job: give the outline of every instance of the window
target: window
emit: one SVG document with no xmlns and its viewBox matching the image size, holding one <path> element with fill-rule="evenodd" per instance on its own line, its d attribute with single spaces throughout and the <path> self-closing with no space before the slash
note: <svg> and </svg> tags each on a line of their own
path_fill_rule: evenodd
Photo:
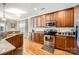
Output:
<svg viewBox="0 0 79 59">
<path fill-rule="evenodd" d="M 20 23 L 19 28 L 20 26 L 20 32 L 23 32 L 24 34 L 25 30 L 25 23 Z"/>
<path fill-rule="evenodd" d="M 0 23 L 0 32 L 4 32 L 5 30 L 5 23 Z"/>
</svg>

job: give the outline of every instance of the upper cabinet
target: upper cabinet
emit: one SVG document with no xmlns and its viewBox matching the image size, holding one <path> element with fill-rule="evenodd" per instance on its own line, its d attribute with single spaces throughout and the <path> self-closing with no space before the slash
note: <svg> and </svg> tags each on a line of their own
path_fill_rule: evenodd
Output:
<svg viewBox="0 0 79 59">
<path fill-rule="evenodd" d="M 56 12 L 55 14 L 55 18 L 57 23 L 57 27 L 64 27 L 65 26 L 64 19 L 64 11 L 60 11 L 62 12 Z"/>
<path fill-rule="evenodd" d="M 45 15 L 40 16 L 41 18 L 40 23 L 41 21 L 41 27 L 45 27 L 46 23 L 45 25 L 46 22 L 45 17 Z"/>
<path fill-rule="evenodd" d="M 33 20 L 32 18 L 33 21 L 32 20 L 33 25 L 33 27 L 45 27 L 47 21 L 56 21 L 56 27 L 74 27 L 74 8 L 68 8 L 70 9 L 66 9 L 64 10 L 58 11 L 51 13 L 50 13 L 43 15 L 35 17 L 33 17 Z"/>
<path fill-rule="evenodd" d="M 55 19 L 57 23 L 57 27 L 73 27 L 74 25 L 74 10 L 75 9 L 72 8 L 68 9 L 57 12 L 54 13 L 54 19 Z"/>
<path fill-rule="evenodd" d="M 32 28 L 36 28 L 38 24 L 37 21 L 37 17 L 32 17 L 31 20 L 31 24 Z"/>
<path fill-rule="evenodd" d="M 41 17 L 39 15 L 37 18 L 37 27 L 41 27 Z"/>
<path fill-rule="evenodd" d="M 37 27 L 45 27 L 45 22 L 46 18 L 45 20 L 45 15 L 41 15 L 41 16 L 34 17 L 32 22 L 35 22 L 33 24 L 34 28 Z"/>
<path fill-rule="evenodd" d="M 50 20 L 55 21 L 55 18 L 54 13 L 51 13 L 50 16 Z"/>
<path fill-rule="evenodd" d="M 50 21 L 51 19 L 51 14 L 46 14 L 46 21 Z"/>
<path fill-rule="evenodd" d="M 64 17 L 65 21 L 65 26 L 68 27 L 73 27 L 74 25 L 74 9 L 73 8 L 65 10 L 65 19 Z"/>
</svg>

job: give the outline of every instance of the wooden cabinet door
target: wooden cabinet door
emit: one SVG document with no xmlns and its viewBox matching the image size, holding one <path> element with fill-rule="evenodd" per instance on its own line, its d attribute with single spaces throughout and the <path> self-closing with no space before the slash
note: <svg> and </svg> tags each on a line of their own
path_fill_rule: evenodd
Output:
<svg viewBox="0 0 79 59">
<path fill-rule="evenodd" d="M 39 15 L 37 18 L 37 27 L 41 27 L 41 20 L 40 22 L 41 18 Z"/>
<path fill-rule="evenodd" d="M 65 49 L 66 40 L 65 37 L 60 36 L 56 36 L 56 48 L 62 49 L 66 50 Z"/>
<path fill-rule="evenodd" d="M 51 20 L 51 16 L 52 15 L 48 14 L 46 16 L 46 21 L 50 21 Z"/>
<path fill-rule="evenodd" d="M 12 37 L 7 39 L 8 43 L 9 42 L 17 48 L 22 47 L 23 43 L 23 34 L 19 35 L 21 34 L 17 35 L 16 35 Z"/>
<path fill-rule="evenodd" d="M 40 42 L 40 34 L 38 33 L 34 33 L 34 41 L 38 43 Z"/>
<path fill-rule="evenodd" d="M 51 17 L 50 20 L 55 21 L 54 17 L 54 13 L 51 13 L 50 16 Z"/>
<path fill-rule="evenodd" d="M 34 28 L 34 24 L 33 21 L 34 21 L 32 17 L 31 20 L 31 27 Z"/>
<path fill-rule="evenodd" d="M 71 9 L 65 10 L 65 27 L 73 27 L 74 25 L 74 9 L 72 7 Z"/>
<path fill-rule="evenodd" d="M 57 24 L 57 27 L 73 27 L 74 25 L 74 11 L 72 7 L 71 9 L 69 9 L 57 12 L 54 13 L 54 17 L 52 17 L 56 20 Z"/>
<path fill-rule="evenodd" d="M 41 17 L 40 21 L 41 25 L 41 27 L 45 27 L 46 24 L 44 23 L 46 22 L 45 15 L 41 15 L 43 16 L 39 16 Z"/>
<path fill-rule="evenodd" d="M 19 44 L 18 38 L 19 40 L 18 35 L 17 35 L 13 37 L 12 36 L 13 41 L 13 45 L 17 48 L 18 48 Z"/>
<path fill-rule="evenodd" d="M 23 34 L 18 35 L 19 39 L 18 38 L 19 44 L 18 46 L 21 47 L 23 46 Z"/>
<path fill-rule="evenodd" d="M 34 33 L 34 37 L 33 41 L 38 43 L 43 44 L 44 42 L 44 34 L 42 33 Z"/>
<path fill-rule="evenodd" d="M 67 50 L 71 52 L 73 52 L 75 48 L 75 40 L 74 42 L 75 38 L 73 37 L 67 37 L 66 47 L 66 51 Z"/>
<path fill-rule="evenodd" d="M 58 11 L 58 27 L 64 27 L 65 25 L 64 16 L 65 18 L 65 12 L 64 11 L 60 11 L 59 13 Z"/>
<path fill-rule="evenodd" d="M 44 42 L 44 34 L 42 33 L 40 33 L 40 38 L 39 36 L 40 40 L 40 43 L 43 44 Z"/>
<path fill-rule="evenodd" d="M 58 18 L 58 12 L 55 12 L 54 14 L 54 18 L 56 22 L 56 26 L 59 27 L 61 25 L 59 24 L 60 20 Z"/>
</svg>

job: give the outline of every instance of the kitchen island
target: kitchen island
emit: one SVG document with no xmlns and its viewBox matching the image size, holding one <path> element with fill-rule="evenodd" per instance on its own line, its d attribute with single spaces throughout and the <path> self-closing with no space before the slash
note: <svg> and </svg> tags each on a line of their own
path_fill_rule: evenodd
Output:
<svg viewBox="0 0 79 59">
<path fill-rule="evenodd" d="M 3 54 L 7 54 L 11 52 L 11 53 L 17 49 L 21 47 L 22 47 L 23 43 L 23 34 L 21 33 L 12 33 L 10 34 L 6 34 L 8 35 L 4 37 L 6 38 L 1 39 L 0 42 L 0 54 L 2 55 Z"/>
</svg>

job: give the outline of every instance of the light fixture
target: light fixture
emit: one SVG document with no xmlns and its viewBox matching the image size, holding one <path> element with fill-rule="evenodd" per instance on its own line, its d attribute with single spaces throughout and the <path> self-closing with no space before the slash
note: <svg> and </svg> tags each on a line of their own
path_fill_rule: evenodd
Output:
<svg viewBox="0 0 79 59">
<path fill-rule="evenodd" d="M 2 2 L 3 8 L 3 15 L 2 20 L 5 21 L 6 21 L 5 14 L 5 5 L 7 4 L 3 3 Z"/>
<path fill-rule="evenodd" d="M 27 12 L 24 11 L 16 8 L 9 8 L 4 11 L 17 15 L 19 15 L 27 13 Z"/>
<path fill-rule="evenodd" d="M 36 11 L 38 9 L 36 8 L 32 8 Z"/>
<path fill-rule="evenodd" d="M 41 8 L 41 10 L 45 10 L 45 8 Z"/>
</svg>

